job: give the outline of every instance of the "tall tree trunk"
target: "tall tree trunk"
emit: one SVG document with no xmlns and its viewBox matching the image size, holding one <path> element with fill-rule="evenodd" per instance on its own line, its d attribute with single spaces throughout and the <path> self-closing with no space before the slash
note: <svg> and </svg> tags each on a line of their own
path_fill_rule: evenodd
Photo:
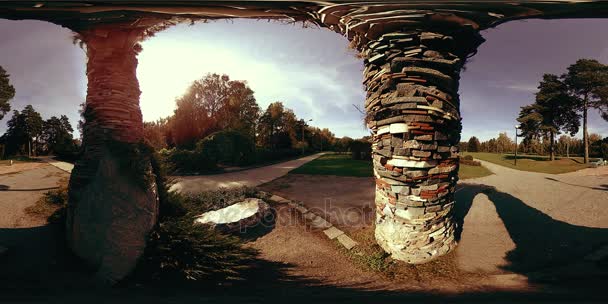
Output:
<svg viewBox="0 0 608 304">
<path fill-rule="evenodd" d="M 583 131 L 584 153 L 584 163 L 588 165 L 589 159 L 589 152 L 588 131 L 587 123 L 588 117 L 588 97 L 586 94 L 584 99 L 583 114 Z"/>
<path fill-rule="evenodd" d="M 99 278 L 110 282 L 122 279 L 134 268 L 145 247 L 148 234 L 156 223 L 158 212 L 158 201 L 156 185 L 151 177 L 150 159 L 140 152 L 132 152 L 143 138 L 143 125 L 139 102 L 140 91 L 136 75 L 137 59 L 136 47 L 142 35 L 141 29 L 129 29 L 130 25 L 117 25 L 109 24 L 81 33 L 86 44 L 88 88 L 84 115 L 85 119 L 83 130 L 83 155 L 75 165 L 70 179 L 66 231 L 68 243 L 74 252 L 96 270 Z"/>
<path fill-rule="evenodd" d="M 553 161 L 555 160 L 555 151 L 554 138 L 555 134 L 552 130 L 550 133 L 550 160 Z"/>
</svg>

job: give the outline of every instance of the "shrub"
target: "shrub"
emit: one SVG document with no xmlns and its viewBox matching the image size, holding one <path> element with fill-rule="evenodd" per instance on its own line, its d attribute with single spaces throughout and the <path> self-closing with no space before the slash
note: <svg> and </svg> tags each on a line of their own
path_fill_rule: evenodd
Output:
<svg viewBox="0 0 608 304">
<path fill-rule="evenodd" d="M 167 206 L 174 207 L 161 209 L 161 219 L 158 226 L 151 233 L 143 256 L 136 270 L 135 276 L 140 279 L 147 280 L 151 279 L 179 284 L 185 281 L 195 281 L 211 279 L 216 280 L 235 279 L 239 277 L 239 272 L 247 268 L 258 252 L 251 248 L 244 248 L 240 239 L 234 236 L 228 235 L 200 226 L 193 226 L 194 218 L 201 213 L 222 208 L 246 197 L 250 197 L 254 194 L 253 190 L 246 188 L 241 189 L 210 191 L 195 195 L 183 195 L 169 192 Z M 182 210 L 176 213 L 167 213 L 167 210 L 171 211 Z"/>
<path fill-rule="evenodd" d="M 295 157 L 301 155 L 301 150 L 295 149 L 282 149 L 274 150 L 263 148 L 258 148 L 256 151 L 256 162 L 261 163 L 279 160 L 282 159 Z"/>
<path fill-rule="evenodd" d="M 465 155 L 464 158 L 464 160 L 468 161 L 472 161 L 474 160 L 473 156 L 469 155 Z"/>
<path fill-rule="evenodd" d="M 469 160 L 465 158 L 461 158 L 460 160 L 460 164 L 462 165 L 477 166 L 481 166 L 481 163 L 478 161 L 473 160 Z"/>
<path fill-rule="evenodd" d="M 355 160 L 371 160 L 371 143 L 365 140 L 360 139 L 352 142 L 350 146 L 351 154 L 352 158 Z"/>
<path fill-rule="evenodd" d="M 253 163 L 255 160 L 255 144 L 251 138 L 239 132 L 229 130 L 227 131 L 222 131 L 211 134 L 197 143 L 195 151 L 205 159 L 226 165 L 245 165 Z"/>
</svg>

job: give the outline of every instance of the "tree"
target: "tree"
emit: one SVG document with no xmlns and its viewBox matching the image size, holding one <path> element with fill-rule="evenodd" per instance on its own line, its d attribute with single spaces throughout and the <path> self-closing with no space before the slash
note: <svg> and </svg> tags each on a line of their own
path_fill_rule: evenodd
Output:
<svg viewBox="0 0 608 304">
<path fill-rule="evenodd" d="M 28 155 L 30 155 L 32 150 L 36 151 L 36 143 L 40 140 L 40 136 L 42 132 L 43 121 L 39 113 L 30 105 L 28 105 L 20 112 L 14 110 L 12 118 L 7 123 L 8 128 L 3 137 L 7 145 L 6 149 L 9 156 L 18 153 L 23 153 L 25 144 L 28 144 L 27 151 Z M 35 138 L 35 142 L 31 141 Z"/>
<path fill-rule="evenodd" d="M 9 101 L 15 96 L 15 91 L 14 87 L 10 84 L 9 80 L 9 76 L 10 76 L 2 66 L 0 66 L 0 120 L 2 120 L 7 112 L 9 112 L 11 108 Z"/>
<path fill-rule="evenodd" d="M 184 95 L 176 100 L 176 109 L 173 116 L 170 120 L 172 139 L 177 146 L 192 148 L 196 142 L 212 133 L 222 130 L 237 130 L 253 138 L 255 134 L 255 127 L 259 114 L 259 108 L 254 97 L 253 92 L 244 81 L 231 81 L 228 75 L 208 74 L 206 76 L 193 82 Z"/>
<path fill-rule="evenodd" d="M 264 113 L 260 116 L 258 124 L 258 142 L 261 146 L 273 149 L 280 149 L 291 148 L 296 142 L 296 130 L 298 121 L 295 115 L 291 109 L 286 109 L 282 103 L 283 102 L 275 102 L 270 104 Z"/>
<path fill-rule="evenodd" d="M 474 136 L 473 136 L 469 139 L 468 144 L 467 151 L 470 152 L 479 152 L 480 150 L 480 142 L 478 138 Z"/>
<path fill-rule="evenodd" d="M 45 142 L 48 152 L 58 155 L 62 155 L 73 152 L 76 150 L 74 145 L 72 132 L 74 131 L 67 116 L 61 115 L 60 119 L 54 116 L 43 122 L 43 126 L 41 138 Z"/>
<path fill-rule="evenodd" d="M 589 163 L 589 149 L 588 128 L 587 124 L 588 116 L 588 110 L 592 108 L 598 109 L 601 113 L 603 118 L 608 120 L 608 66 L 601 63 L 596 60 L 590 59 L 579 59 L 576 63 L 569 66 L 566 74 L 562 75 L 562 78 L 566 84 L 572 96 L 578 98 L 577 111 L 582 112 L 583 126 L 584 162 Z"/>
<path fill-rule="evenodd" d="M 512 140 L 508 136 L 506 132 L 501 132 L 496 140 L 497 150 L 498 153 L 512 152 L 514 144 Z"/>
<path fill-rule="evenodd" d="M 548 138 L 549 142 L 550 160 L 555 160 L 555 136 L 560 134 L 563 130 L 573 135 L 577 133 L 580 125 L 580 116 L 576 111 L 578 100 L 576 97 L 570 95 L 566 84 L 560 80 L 558 76 L 550 74 L 545 74 L 539 85 L 539 90 L 536 94 L 536 99 L 534 104 L 523 107 L 518 118 L 523 135 L 528 138 Z"/>
</svg>

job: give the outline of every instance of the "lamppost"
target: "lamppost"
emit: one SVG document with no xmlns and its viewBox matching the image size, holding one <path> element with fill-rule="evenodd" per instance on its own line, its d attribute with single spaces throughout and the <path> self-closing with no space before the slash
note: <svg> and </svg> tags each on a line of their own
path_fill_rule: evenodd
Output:
<svg viewBox="0 0 608 304">
<path fill-rule="evenodd" d="M 303 119 L 301 119 L 302 125 L 302 156 L 304 153 L 304 138 L 306 122 L 309 122 L 313 120 L 311 119 L 310 119 L 306 121 Z"/>
<path fill-rule="evenodd" d="M 515 157 L 514 164 L 516 167 L 517 163 L 517 153 L 518 147 L 517 140 L 518 136 L 520 136 L 517 131 L 521 128 L 521 125 L 516 125 L 515 128 Z"/>
</svg>

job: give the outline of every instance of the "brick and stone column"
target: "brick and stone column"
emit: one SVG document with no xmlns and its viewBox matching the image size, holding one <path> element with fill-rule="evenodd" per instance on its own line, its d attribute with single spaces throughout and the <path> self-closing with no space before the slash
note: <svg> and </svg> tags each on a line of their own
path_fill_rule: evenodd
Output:
<svg viewBox="0 0 608 304">
<path fill-rule="evenodd" d="M 143 125 L 139 102 L 140 91 L 136 74 L 137 60 L 136 56 L 140 47 L 139 43 L 145 33 L 143 29 L 112 24 L 99 26 L 78 32 L 86 46 L 88 89 L 86 98 L 85 119 L 83 138 L 83 155 L 75 165 L 70 181 L 67 220 L 67 236 L 68 244 L 76 254 L 96 269 L 99 277 L 104 280 L 113 281 L 121 279 L 132 270 L 145 247 L 147 235 L 156 223 L 158 214 L 158 199 L 149 159 L 139 144 L 143 138 Z"/>
<path fill-rule="evenodd" d="M 459 73 L 466 58 L 483 40 L 475 30 L 458 29 L 452 32 L 425 30 L 399 31 L 387 32 L 368 42 L 361 48 L 365 61 L 364 82 L 367 92 L 366 106 L 368 126 L 373 134 L 373 164 L 376 181 L 376 238 L 380 246 L 394 258 L 415 264 L 426 262 L 449 252 L 455 247 L 454 194 L 459 169 L 458 154 L 461 126 L 458 91 Z"/>
</svg>

